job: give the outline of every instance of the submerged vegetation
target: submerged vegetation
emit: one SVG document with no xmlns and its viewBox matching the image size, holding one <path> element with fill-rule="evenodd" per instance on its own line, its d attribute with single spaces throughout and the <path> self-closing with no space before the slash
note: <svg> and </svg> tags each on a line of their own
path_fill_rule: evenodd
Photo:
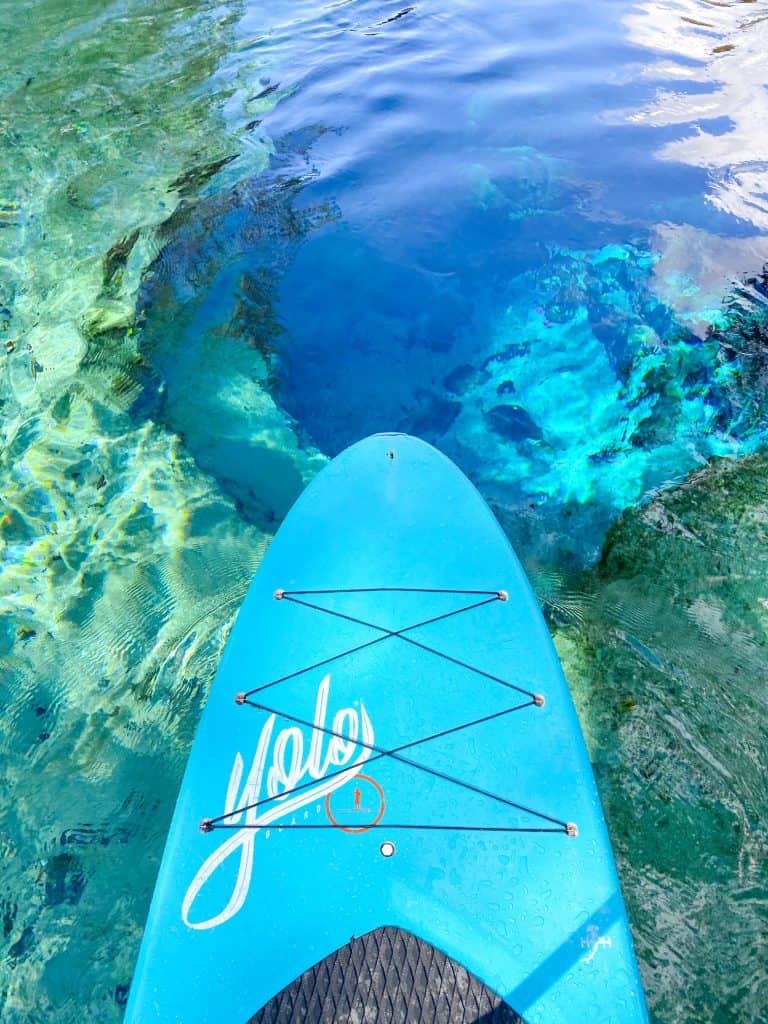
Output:
<svg viewBox="0 0 768 1024">
<path fill-rule="evenodd" d="M 768 756 L 764 740 L 768 689 L 768 456 L 762 453 L 739 460 L 719 459 L 642 508 L 627 511 L 609 533 L 599 565 L 581 578 L 539 578 L 540 594 L 555 623 L 556 642 L 577 699 L 617 852 L 650 1002 L 658 1020 L 749 1021 L 755 1007 L 768 1005 L 768 975 L 761 941 L 768 923 L 764 895 L 768 886 L 768 863 L 764 855 L 768 834 Z M 737 956 L 738 970 L 732 986 L 722 989 L 722 965 Z M 697 964 L 697 986 L 686 983 L 692 962 Z M 705 1011 L 700 1000 L 702 988 L 710 994 Z"/>
</svg>

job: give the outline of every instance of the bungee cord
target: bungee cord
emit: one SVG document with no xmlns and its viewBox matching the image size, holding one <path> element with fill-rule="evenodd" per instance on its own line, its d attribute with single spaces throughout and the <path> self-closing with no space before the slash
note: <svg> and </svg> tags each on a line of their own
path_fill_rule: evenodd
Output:
<svg viewBox="0 0 768 1024">
<path fill-rule="evenodd" d="M 527 813 L 548 824 L 534 827 L 456 824 L 398 823 L 376 823 L 366 826 L 365 831 L 374 828 L 409 829 L 425 831 L 559 833 L 572 837 L 579 833 L 576 826 L 453 776 L 405 756 L 403 752 L 527 708 L 544 706 L 544 697 L 416 640 L 407 634 L 427 626 L 509 598 L 505 590 L 469 590 L 426 588 L 369 587 L 305 590 L 278 590 L 273 594 L 276 600 L 285 601 L 380 632 L 380 636 L 237 695 L 234 702 L 239 706 L 248 706 L 318 732 L 346 741 L 350 738 L 338 731 L 251 699 L 266 690 L 390 639 L 398 639 L 499 685 L 517 692 L 529 699 L 510 707 L 418 738 L 388 749 L 358 739 L 359 745 L 372 753 L 365 764 L 388 758 L 506 806 Z M 396 630 L 302 599 L 306 597 L 357 593 L 400 593 L 445 594 L 479 597 L 483 599 Z M 203 819 L 199 829 L 206 833 L 216 830 L 265 827 L 257 823 L 233 823 L 229 820 L 317 785 L 315 779 L 288 788 L 279 794 L 269 795 L 220 815 Z M 338 828 L 338 824 L 281 822 L 270 826 L 279 829 L 323 829 Z M 348 765 L 323 776 L 327 781 L 348 771 Z"/>
</svg>

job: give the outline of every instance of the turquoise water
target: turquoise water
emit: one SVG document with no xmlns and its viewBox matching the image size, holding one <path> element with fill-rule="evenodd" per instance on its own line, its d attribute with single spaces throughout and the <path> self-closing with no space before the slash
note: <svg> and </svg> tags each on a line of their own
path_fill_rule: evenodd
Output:
<svg viewBox="0 0 768 1024">
<path fill-rule="evenodd" d="M 768 630 L 767 296 L 766 3 L 643 2 L 492 5 L 484 0 L 410 6 L 358 0 L 329 4 L 282 0 L 267 11 L 243 4 L 42 3 L 21 17 L 17 6 L 0 6 L 9 69 L 0 81 L 0 658 L 0 844 L 3 856 L 0 1016 L 4 1022 L 120 1020 L 177 785 L 209 681 L 240 600 L 272 534 L 301 487 L 345 444 L 377 428 L 416 431 L 453 456 L 491 502 L 522 556 L 547 614 L 581 713 L 613 837 L 654 1022 L 759 1022 L 766 1016 L 766 637 Z"/>
</svg>

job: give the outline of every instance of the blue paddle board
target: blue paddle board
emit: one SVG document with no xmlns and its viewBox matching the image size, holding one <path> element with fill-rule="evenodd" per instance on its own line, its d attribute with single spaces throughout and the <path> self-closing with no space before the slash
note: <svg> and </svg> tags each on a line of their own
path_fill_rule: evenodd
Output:
<svg viewBox="0 0 768 1024">
<path fill-rule="evenodd" d="M 376 435 L 347 449 L 324 469 L 296 503 L 274 540 L 242 606 L 211 689 L 185 774 L 154 894 L 127 1009 L 128 1024 L 274 1021 L 523 1020 L 530 1024 L 634 1024 L 647 1019 L 630 933 L 601 807 L 574 708 L 548 632 L 521 565 L 483 499 L 453 464 L 430 446 L 407 435 Z"/>
</svg>

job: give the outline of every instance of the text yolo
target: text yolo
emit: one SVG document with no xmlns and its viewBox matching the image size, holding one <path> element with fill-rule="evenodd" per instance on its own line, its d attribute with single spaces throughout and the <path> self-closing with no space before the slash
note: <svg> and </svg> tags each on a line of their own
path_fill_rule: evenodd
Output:
<svg viewBox="0 0 768 1024">
<path fill-rule="evenodd" d="M 346 707 L 336 711 L 330 728 L 326 723 L 331 677 L 327 674 L 318 686 L 311 735 L 306 748 L 303 728 L 292 726 L 275 731 L 277 715 L 271 714 L 262 728 L 250 768 L 243 784 L 245 761 L 240 752 L 236 753 L 227 788 L 223 816 L 228 824 L 245 826 L 232 833 L 203 863 L 186 892 L 182 905 L 182 919 L 188 927 L 202 930 L 216 927 L 232 918 L 244 905 L 251 882 L 256 837 L 261 829 L 324 797 L 354 777 L 371 755 L 375 736 L 372 723 L 362 703 L 358 708 Z M 200 921 L 191 920 L 191 911 L 200 892 L 229 858 L 238 854 L 239 862 L 235 884 L 226 904 L 217 914 Z M 301 785 L 315 779 L 316 785 Z"/>
</svg>

